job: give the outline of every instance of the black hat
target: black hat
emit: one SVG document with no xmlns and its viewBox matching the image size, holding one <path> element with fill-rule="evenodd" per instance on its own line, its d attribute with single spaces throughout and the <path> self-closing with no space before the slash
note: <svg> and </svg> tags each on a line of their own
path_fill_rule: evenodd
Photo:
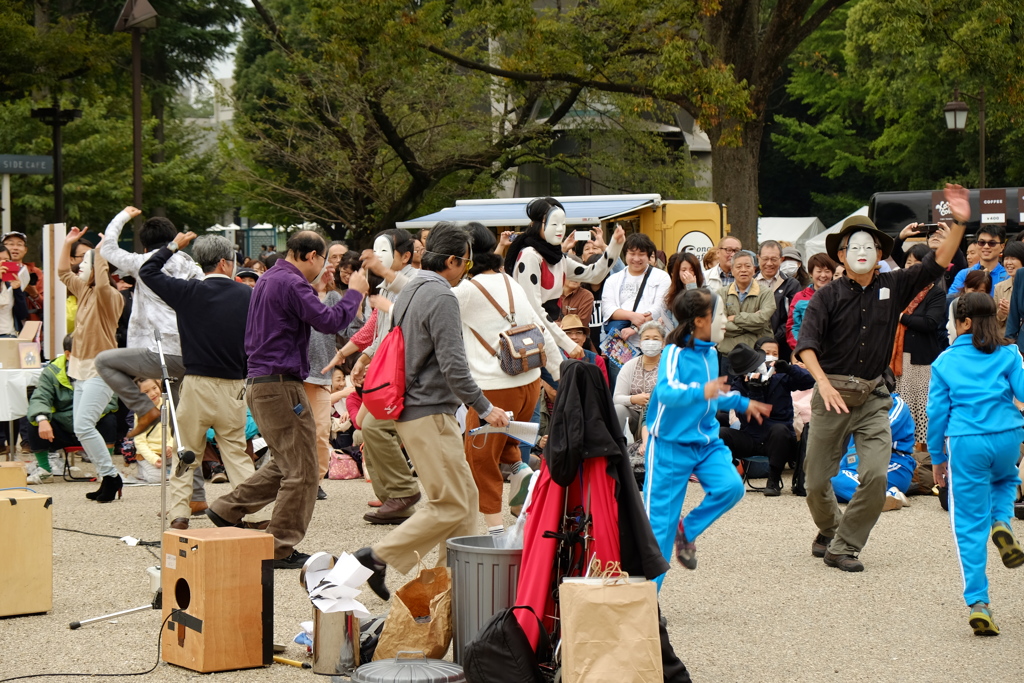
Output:
<svg viewBox="0 0 1024 683">
<path fill-rule="evenodd" d="M 241 278 L 247 278 L 252 279 L 258 281 L 260 275 L 255 271 L 251 269 L 242 269 L 237 271 L 236 272 L 236 277 Z"/>
<path fill-rule="evenodd" d="M 893 238 L 885 233 L 877 229 L 873 222 L 866 216 L 856 215 L 850 217 L 845 220 L 840 231 L 826 236 L 826 251 L 829 257 L 838 263 L 842 263 L 838 255 L 839 248 L 845 236 L 861 231 L 868 232 L 879 242 L 881 253 L 878 260 L 881 261 L 889 257 L 894 244 Z"/>
<path fill-rule="evenodd" d="M 766 355 L 763 350 L 755 350 L 742 342 L 729 352 L 727 356 L 730 368 L 730 374 L 737 375 L 744 375 L 757 369 L 761 364 L 765 362 Z"/>
</svg>

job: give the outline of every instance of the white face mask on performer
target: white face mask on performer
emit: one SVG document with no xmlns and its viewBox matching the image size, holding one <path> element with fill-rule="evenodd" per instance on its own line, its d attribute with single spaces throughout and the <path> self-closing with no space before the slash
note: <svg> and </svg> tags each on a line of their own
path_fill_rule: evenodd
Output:
<svg viewBox="0 0 1024 683">
<path fill-rule="evenodd" d="M 391 269 L 394 262 L 394 250 L 390 239 L 383 235 L 376 238 L 373 245 L 373 251 L 381 262 L 386 268 Z"/>
<path fill-rule="evenodd" d="M 561 208 L 555 207 L 547 215 L 543 229 L 543 235 L 545 240 L 549 243 L 555 245 L 560 245 L 564 239 L 566 228 L 565 213 Z"/>
<path fill-rule="evenodd" d="M 710 341 L 716 344 L 720 343 L 724 340 L 728 321 L 723 301 L 717 294 L 712 296 L 714 300 L 711 325 L 710 336 Z"/>
<path fill-rule="evenodd" d="M 851 235 L 848 240 L 845 259 L 847 268 L 854 273 L 863 275 L 874 269 L 878 261 L 878 252 L 871 234 L 860 230 Z"/>
</svg>

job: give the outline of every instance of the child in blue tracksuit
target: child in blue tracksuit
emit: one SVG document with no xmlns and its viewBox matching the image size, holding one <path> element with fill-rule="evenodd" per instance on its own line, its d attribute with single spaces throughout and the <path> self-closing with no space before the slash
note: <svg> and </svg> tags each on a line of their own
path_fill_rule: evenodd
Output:
<svg viewBox="0 0 1024 683">
<path fill-rule="evenodd" d="M 1024 400 L 1024 361 L 1018 348 L 1005 339 L 996 317 L 996 306 L 990 295 L 972 292 L 956 300 L 953 312 L 957 335 L 952 345 L 933 363 L 928 404 L 928 445 L 937 485 L 948 485 L 949 514 L 964 582 L 964 598 L 970 610 L 969 622 L 976 635 L 997 635 L 999 631 L 990 611 L 986 567 L 986 537 L 991 536 L 1006 567 L 1018 567 L 1024 564 L 1024 554 L 1010 527 L 1019 475 L 1016 463 L 1024 433 L 1024 420 L 1011 399 Z"/>
<path fill-rule="evenodd" d="M 723 302 L 707 289 L 691 289 L 678 296 L 673 304 L 673 313 L 680 324 L 670 335 L 660 363 L 657 383 L 650 397 L 647 411 L 648 443 L 646 453 L 646 478 L 643 492 L 645 505 L 654 534 L 666 559 L 671 559 L 674 541 L 678 560 L 689 569 L 696 569 L 694 540 L 718 518 L 736 504 L 744 496 L 744 485 L 732 462 L 731 453 L 719 436 L 718 410 L 735 410 L 757 420 L 770 413 L 771 406 L 747 399 L 735 392 L 724 393 L 728 388 L 727 378 L 718 376 L 719 360 L 715 345 L 724 338 L 726 319 Z M 681 521 L 680 517 L 690 474 L 696 474 L 705 492 L 704 500 Z M 664 575 L 657 579 L 659 588 Z"/>
<path fill-rule="evenodd" d="M 896 494 L 905 494 L 911 483 L 917 464 L 913 454 L 913 448 L 915 444 L 915 424 L 909 408 L 898 394 L 892 394 L 893 404 L 888 413 L 892 436 L 892 453 L 887 473 L 887 483 L 886 502 L 884 510 L 897 509 L 907 501 Z M 849 503 L 859 483 L 857 472 L 859 460 L 857 455 L 853 437 L 850 437 L 846 454 L 841 463 L 839 473 L 832 478 L 832 486 L 839 503 Z"/>
</svg>

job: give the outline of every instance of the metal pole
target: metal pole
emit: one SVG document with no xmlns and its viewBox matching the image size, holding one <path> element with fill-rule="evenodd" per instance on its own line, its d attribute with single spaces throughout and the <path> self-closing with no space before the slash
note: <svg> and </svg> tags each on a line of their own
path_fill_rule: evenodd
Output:
<svg viewBox="0 0 1024 683">
<path fill-rule="evenodd" d="M 0 205 L 2 205 L 2 232 L 5 234 L 11 231 L 11 207 L 10 184 L 10 174 L 3 174 L 2 179 L 2 198 L 0 198 Z"/>
<path fill-rule="evenodd" d="M 61 119 L 61 111 L 59 102 L 55 99 L 54 103 L 53 136 L 53 149 L 54 159 L 53 168 L 55 215 L 53 223 L 57 224 L 64 223 L 63 173 L 62 162 L 62 131 L 63 123 Z"/>
<path fill-rule="evenodd" d="M 985 159 L 986 155 L 985 150 L 986 135 L 985 120 L 985 90 L 983 85 L 980 90 L 979 99 L 979 123 L 980 145 L 979 176 L 979 187 L 982 189 L 986 188 Z"/>
<path fill-rule="evenodd" d="M 142 121 L 141 60 L 141 40 L 142 32 L 141 28 L 133 28 L 131 32 L 132 38 L 132 71 L 133 107 L 133 205 L 141 210 L 143 202 L 143 173 L 142 164 L 143 152 Z M 142 222 L 140 215 L 134 219 L 134 239 L 136 247 L 141 247 L 139 232 Z"/>
</svg>

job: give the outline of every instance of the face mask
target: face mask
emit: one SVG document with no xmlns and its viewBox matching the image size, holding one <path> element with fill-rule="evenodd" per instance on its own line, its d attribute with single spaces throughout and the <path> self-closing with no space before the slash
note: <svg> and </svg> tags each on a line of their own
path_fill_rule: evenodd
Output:
<svg viewBox="0 0 1024 683">
<path fill-rule="evenodd" d="M 653 339 L 645 340 L 640 342 L 640 348 L 643 354 L 648 357 L 656 357 L 662 353 L 663 345 L 660 341 Z"/>
<path fill-rule="evenodd" d="M 863 275 L 874 269 L 878 259 L 878 253 L 871 235 L 863 230 L 850 236 L 847 247 L 846 256 L 846 265 L 854 273 Z"/>
<path fill-rule="evenodd" d="M 394 262 L 394 250 L 390 238 L 383 235 L 377 237 L 374 242 L 373 251 L 381 262 L 386 268 L 391 269 Z"/>
<path fill-rule="evenodd" d="M 555 207 L 547 215 L 543 229 L 543 235 L 545 240 L 549 243 L 555 245 L 560 245 L 564 239 L 565 231 L 565 214 L 562 209 Z"/>
<path fill-rule="evenodd" d="M 85 255 L 83 259 L 79 265 L 79 269 L 77 275 L 81 281 L 88 283 L 92 280 L 92 273 L 94 266 L 94 259 L 95 255 L 94 250 L 90 250 Z"/>
<path fill-rule="evenodd" d="M 787 260 L 782 263 L 779 268 L 780 272 L 789 277 L 793 276 L 798 272 L 800 265 L 799 261 Z"/>
<path fill-rule="evenodd" d="M 725 308 L 720 297 L 717 294 L 713 296 L 713 309 L 710 338 L 711 342 L 717 344 L 723 341 L 725 336 L 727 322 L 728 322 Z"/>
<path fill-rule="evenodd" d="M 324 259 L 321 269 L 311 282 L 315 283 L 319 281 L 322 277 L 328 267 L 328 263 L 326 259 Z"/>
</svg>

